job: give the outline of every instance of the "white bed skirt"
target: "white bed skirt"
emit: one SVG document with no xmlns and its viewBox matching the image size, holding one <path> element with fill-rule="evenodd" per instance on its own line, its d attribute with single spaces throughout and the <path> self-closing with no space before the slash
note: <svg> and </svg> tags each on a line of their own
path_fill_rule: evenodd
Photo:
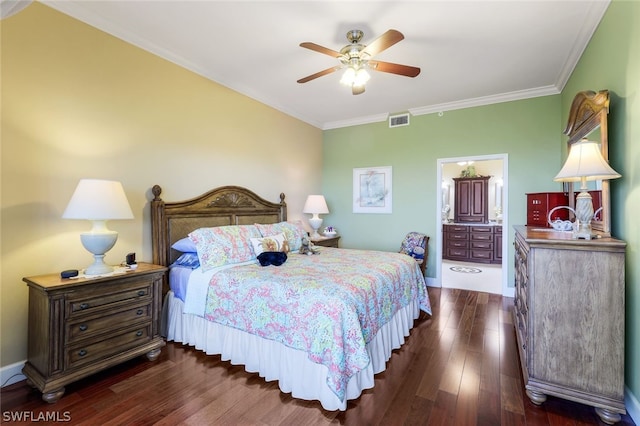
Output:
<svg viewBox="0 0 640 426">
<path fill-rule="evenodd" d="M 374 375 L 384 370 L 393 350 L 398 348 L 403 344 L 420 312 L 417 301 L 398 311 L 389 323 L 382 327 L 367 347 L 371 362 L 366 368 L 351 378 L 348 383 L 345 401 L 341 401 L 329 388 L 326 383 L 327 366 L 309 361 L 306 352 L 290 348 L 278 342 L 265 339 L 243 331 L 221 325 L 192 314 L 183 314 L 183 302 L 170 291 L 166 297 L 163 309 L 163 331 L 168 341 L 173 341 L 192 346 L 210 355 L 220 353 L 221 359 L 235 365 L 244 365 L 247 372 L 257 373 L 267 381 L 277 380 L 281 391 L 299 399 L 320 401 L 324 409 L 331 411 L 338 410 L 346 410 L 347 400 L 357 399 L 364 390 L 374 387 Z"/>
</svg>

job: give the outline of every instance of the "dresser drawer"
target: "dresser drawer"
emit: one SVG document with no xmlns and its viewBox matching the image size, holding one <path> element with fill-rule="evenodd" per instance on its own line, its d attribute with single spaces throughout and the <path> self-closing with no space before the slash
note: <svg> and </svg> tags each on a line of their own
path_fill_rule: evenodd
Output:
<svg viewBox="0 0 640 426">
<path fill-rule="evenodd" d="M 446 257 L 451 259 L 454 258 L 468 258 L 469 254 L 469 253 L 468 249 L 454 248 L 447 248 L 446 253 Z"/>
<path fill-rule="evenodd" d="M 469 226 L 471 235 L 476 234 L 489 234 L 489 235 L 493 233 L 493 227 L 489 226 Z"/>
<path fill-rule="evenodd" d="M 68 314 L 68 318 L 87 315 L 94 312 L 103 310 L 114 309 L 118 306 L 143 301 L 148 303 L 152 298 L 152 281 L 148 280 L 130 280 L 120 283 L 111 285 L 99 286 L 94 286 L 89 290 L 78 291 L 69 296 L 66 300 L 66 311 Z"/>
<path fill-rule="evenodd" d="M 489 261 L 493 260 L 493 250 L 470 249 L 471 257 L 470 255 L 471 259 L 475 260 L 476 261 Z"/>
<path fill-rule="evenodd" d="M 452 225 L 444 225 L 444 231 L 447 232 L 468 232 L 469 228 L 468 226 Z"/>
<path fill-rule="evenodd" d="M 67 369 L 79 367 L 88 363 L 97 361 L 141 345 L 148 341 L 151 341 L 151 322 L 127 329 L 100 339 L 91 339 L 83 344 L 78 344 L 70 346 L 66 349 L 65 364 Z"/>
<path fill-rule="evenodd" d="M 471 238 L 471 248 L 481 248 L 489 250 L 493 250 L 493 238 L 490 234 L 488 239 L 484 238 Z"/>
<path fill-rule="evenodd" d="M 151 303 L 143 303 L 100 316 L 96 316 L 87 318 L 80 318 L 74 321 L 67 322 L 66 327 L 66 332 L 65 343 L 71 343 L 103 333 L 107 333 L 117 329 L 137 323 L 143 323 L 151 320 L 153 315 Z"/>
<path fill-rule="evenodd" d="M 465 241 L 469 239 L 469 235 L 467 232 L 461 233 L 463 232 L 448 232 L 447 235 L 447 239 L 448 241 L 457 240 L 465 240 Z"/>
<path fill-rule="evenodd" d="M 469 242 L 465 240 L 455 240 L 453 241 L 446 241 L 446 246 L 447 248 L 456 249 L 468 249 L 469 247 Z"/>
<path fill-rule="evenodd" d="M 493 234 L 491 233 L 487 233 L 477 234 L 473 233 L 470 237 L 472 243 L 477 242 L 493 242 Z"/>
</svg>

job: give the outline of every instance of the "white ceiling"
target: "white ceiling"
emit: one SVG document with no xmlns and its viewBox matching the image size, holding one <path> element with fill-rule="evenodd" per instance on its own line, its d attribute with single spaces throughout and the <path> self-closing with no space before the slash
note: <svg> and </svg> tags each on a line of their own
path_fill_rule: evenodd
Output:
<svg viewBox="0 0 640 426">
<path fill-rule="evenodd" d="M 559 93 L 562 89 L 609 4 L 609 0 L 457 1 L 187 1 L 82 1 L 52 0 L 44 3 L 62 12 L 319 128 L 326 129 L 386 120 L 388 115 L 408 111 L 415 115 Z M 421 67 L 421 75 L 411 78 L 374 71 L 364 94 L 353 96 L 349 88 L 339 85 L 340 71 L 300 85 L 296 80 L 339 63 L 337 59 L 298 46 L 302 42 L 309 41 L 337 51 L 348 43 L 345 34 L 352 29 L 361 29 L 365 33 L 362 43 L 366 45 L 390 28 L 404 33 L 405 39 L 375 57 L 379 60 Z"/>
</svg>

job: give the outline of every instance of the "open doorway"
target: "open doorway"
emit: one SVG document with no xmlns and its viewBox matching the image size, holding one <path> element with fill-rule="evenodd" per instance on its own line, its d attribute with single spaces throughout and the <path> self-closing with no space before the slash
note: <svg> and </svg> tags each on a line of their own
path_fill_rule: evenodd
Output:
<svg viewBox="0 0 640 426">
<path fill-rule="evenodd" d="M 474 156 L 438 159 L 437 172 L 438 193 L 443 194 L 438 199 L 436 205 L 437 212 L 436 241 L 436 272 L 435 285 L 443 287 L 443 276 L 448 275 L 444 287 L 462 288 L 511 296 L 507 281 L 508 225 L 507 221 L 508 215 L 508 154 L 496 154 L 494 155 Z M 504 238 L 493 244 L 500 244 L 501 252 L 505 254 L 500 262 L 491 265 L 464 261 L 462 262 L 445 259 L 443 264 L 443 224 L 448 220 L 453 221 L 454 213 L 449 211 L 453 208 L 455 194 L 452 187 L 453 177 L 459 177 L 471 170 L 482 176 L 491 176 L 488 186 L 488 226 L 502 226 Z M 449 275 L 451 270 L 463 273 L 463 277 L 456 282 L 453 275 Z M 449 210 L 445 208 L 449 204 Z"/>
</svg>

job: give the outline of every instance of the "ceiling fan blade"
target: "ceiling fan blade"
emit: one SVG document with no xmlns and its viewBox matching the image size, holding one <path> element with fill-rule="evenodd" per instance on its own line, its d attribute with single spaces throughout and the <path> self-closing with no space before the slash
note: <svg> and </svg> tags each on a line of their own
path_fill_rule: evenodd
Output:
<svg viewBox="0 0 640 426">
<path fill-rule="evenodd" d="M 368 63 L 369 67 L 377 71 L 396 74 L 409 77 L 415 77 L 420 74 L 421 70 L 416 67 L 398 64 L 388 62 L 378 61 L 369 61 Z"/>
<path fill-rule="evenodd" d="M 342 67 L 340 66 L 335 66 L 330 68 L 329 68 L 297 80 L 298 83 L 305 83 L 314 79 L 318 78 L 336 71 L 340 69 Z"/>
<path fill-rule="evenodd" d="M 358 86 L 354 85 L 352 87 L 352 93 L 353 95 L 357 95 L 361 94 L 365 92 L 365 86 L 363 85 Z"/>
<path fill-rule="evenodd" d="M 385 50 L 395 44 L 404 39 L 403 34 L 396 30 L 390 29 L 372 42 L 363 49 L 361 53 L 361 58 L 363 54 L 372 57 Z"/>
<path fill-rule="evenodd" d="M 317 52 L 337 58 L 341 57 L 342 55 L 341 53 L 336 51 L 319 45 L 311 42 L 302 42 L 304 43 L 300 43 L 300 47 L 306 48 Z"/>
</svg>

